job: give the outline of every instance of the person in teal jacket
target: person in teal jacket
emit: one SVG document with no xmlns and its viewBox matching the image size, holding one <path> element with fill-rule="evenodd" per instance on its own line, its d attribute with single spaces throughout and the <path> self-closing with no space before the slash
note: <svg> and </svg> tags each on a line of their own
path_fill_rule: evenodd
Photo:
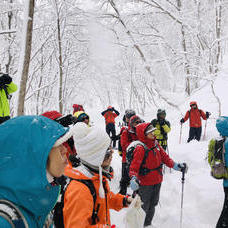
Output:
<svg viewBox="0 0 228 228">
<path fill-rule="evenodd" d="M 67 150 L 64 145 L 72 135 L 72 129 L 66 128 L 52 120 L 42 116 L 21 116 L 9 120 L 0 125 L 0 213 L 0 227 L 9 228 L 14 227 L 12 224 L 17 228 L 43 228 L 47 216 L 56 203 L 59 194 L 60 188 L 55 181 L 55 177 L 59 177 L 63 174 L 67 161 L 66 154 Z M 20 215 L 14 214 L 12 208 L 18 210 Z M 13 216 L 11 219 L 11 212 Z M 6 212 L 9 211 L 7 216 Z"/>
<path fill-rule="evenodd" d="M 216 228 L 228 228 L 228 179 L 224 179 L 223 182 L 224 191 L 225 197 L 222 211 L 216 226 Z M 216 127 L 221 136 L 223 136 L 228 137 L 228 117 L 224 116 L 220 116 L 216 121 Z M 224 144 L 225 150 L 225 164 L 228 170 L 228 141 L 227 137 Z"/>
<path fill-rule="evenodd" d="M 12 82 L 12 78 L 7 74 L 4 74 L 0 76 L 0 124 L 9 119 L 10 119 L 10 108 L 8 99 L 9 99 L 11 95 L 10 94 L 16 91 L 17 91 L 17 85 Z"/>
</svg>

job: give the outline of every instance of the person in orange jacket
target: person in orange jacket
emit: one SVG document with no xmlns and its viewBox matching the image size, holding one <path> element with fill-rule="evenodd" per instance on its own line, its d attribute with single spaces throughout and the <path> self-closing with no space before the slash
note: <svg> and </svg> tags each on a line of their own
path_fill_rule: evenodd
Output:
<svg viewBox="0 0 228 228">
<path fill-rule="evenodd" d="M 198 109 L 197 102 L 193 101 L 189 103 L 191 104 L 190 105 L 191 109 L 186 112 L 185 117 L 180 120 L 181 125 L 182 124 L 189 119 L 189 123 L 190 127 L 189 132 L 189 137 L 187 141 L 188 142 L 189 142 L 194 139 L 200 141 L 202 131 L 202 127 L 201 118 L 202 118 L 205 120 L 209 118 L 210 114 L 209 112 L 206 112 L 206 114 L 200 109 Z"/>
<path fill-rule="evenodd" d="M 108 108 L 100 114 L 102 114 L 104 116 L 106 125 L 106 131 L 108 135 L 112 134 L 111 138 L 113 142 L 113 146 L 115 149 L 116 145 L 116 135 L 115 122 L 115 118 L 120 114 L 114 107 L 110 106 L 108 106 Z"/>
<path fill-rule="evenodd" d="M 65 228 L 80 227 L 88 228 L 88 227 L 92 228 L 111 227 L 110 214 L 109 210 L 113 209 L 118 211 L 124 207 L 127 207 L 131 202 L 133 198 L 118 194 L 114 194 L 110 189 L 108 182 L 111 178 L 109 170 L 113 151 L 110 147 L 110 139 L 104 130 L 93 127 L 89 127 L 83 122 L 75 124 L 74 140 L 76 149 L 81 160 L 81 164 L 78 168 L 73 168 L 69 166 L 65 169 L 65 175 L 72 179 L 66 189 L 64 196 L 64 210 L 63 208 L 64 224 Z M 95 202 L 90 189 L 86 184 L 81 182 L 89 181 L 93 186 L 95 190 L 96 199 Z"/>
</svg>

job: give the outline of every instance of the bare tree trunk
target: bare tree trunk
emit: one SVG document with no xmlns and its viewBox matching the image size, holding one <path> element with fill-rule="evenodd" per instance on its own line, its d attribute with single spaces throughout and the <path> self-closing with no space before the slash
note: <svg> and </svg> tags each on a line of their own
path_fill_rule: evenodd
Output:
<svg viewBox="0 0 228 228">
<path fill-rule="evenodd" d="M 59 110 L 61 114 L 63 111 L 63 65 L 62 48 L 62 44 L 61 31 L 61 27 L 60 16 L 59 9 L 62 7 L 58 7 L 58 3 L 57 0 L 54 1 L 55 5 L 56 15 L 57 31 L 58 47 L 58 51 L 59 69 Z"/>
<path fill-rule="evenodd" d="M 63 68 L 62 51 L 62 44 L 61 35 L 60 24 L 60 20 L 58 16 L 57 20 L 57 24 L 58 40 L 59 56 L 59 110 L 61 114 L 63 110 Z M 59 14 L 58 15 L 59 17 Z"/>
<path fill-rule="evenodd" d="M 9 40 L 8 55 L 8 63 L 6 65 L 6 73 L 9 73 L 10 63 L 11 65 L 12 56 L 10 46 L 11 39 L 12 37 L 11 33 L 8 33 Z M 9 11 L 8 14 L 8 28 L 10 32 L 12 25 L 12 21 L 13 15 L 12 11 Z M 13 0 L 10 0 L 10 4 L 14 3 L 13 2 Z"/>
<path fill-rule="evenodd" d="M 191 93 L 190 77 L 189 60 L 188 62 L 187 52 L 186 37 L 185 30 L 182 20 L 181 21 L 181 26 L 182 42 L 182 46 L 184 53 L 184 67 L 186 74 L 186 85 L 185 90 L 188 95 L 192 94 Z M 182 13 L 182 4 L 181 0 L 177 0 L 177 5 L 179 13 L 180 17 Z"/>
<path fill-rule="evenodd" d="M 220 61 L 221 57 L 221 39 L 220 41 L 221 37 L 221 24 L 222 10 L 221 1 L 219 0 L 215 0 L 216 6 L 215 8 L 216 12 L 216 34 L 217 46 L 216 59 L 215 74 L 217 74 Z"/>
<path fill-rule="evenodd" d="M 33 20 L 34 12 L 34 0 L 26 0 L 29 2 L 25 2 L 28 4 L 28 12 L 25 11 L 24 17 L 28 17 L 26 18 L 27 22 L 27 27 L 26 34 L 22 34 L 26 36 L 25 39 L 25 46 L 23 64 L 22 73 L 20 83 L 20 89 L 19 93 L 18 104 L 17 115 L 23 115 L 24 113 L 24 106 L 25 102 L 26 88 L 28 77 L 30 60 L 32 41 Z M 25 20 L 24 23 L 26 22 Z"/>
</svg>

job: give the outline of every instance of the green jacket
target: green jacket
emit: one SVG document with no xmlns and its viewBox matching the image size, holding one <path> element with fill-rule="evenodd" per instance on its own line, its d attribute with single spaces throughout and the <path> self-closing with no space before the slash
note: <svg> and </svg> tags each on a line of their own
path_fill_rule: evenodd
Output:
<svg viewBox="0 0 228 228">
<path fill-rule="evenodd" d="M 4 89 L 0 89 L 0 117 L 3 117 L 10 116 L 10 109 L 9 102 L 7 98 L 7 96 Z M 17 85 L 12 82 L 9 84 L 5 86 L 7 86 L 7 90 L 8 94 L 10 94 L 16 91 L 17 91 Z"/>
</svg>

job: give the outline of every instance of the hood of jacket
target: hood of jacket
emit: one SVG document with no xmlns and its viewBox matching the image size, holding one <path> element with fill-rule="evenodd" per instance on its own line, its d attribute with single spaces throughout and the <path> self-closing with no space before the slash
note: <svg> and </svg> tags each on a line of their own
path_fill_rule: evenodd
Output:
<svg viewBox="0 0 228 228">
<path fill-rule="evenodd" d="M 138 140 L 139 140 L 144 143 L 147 144 L 149 142 L 156 141 L 151 139 L 150 139 L 146 137 L 145 132 L 146 128 L 150 125 L 152 124 L 150 123 L 140 123 L 142 124 L 138 124 L 136 127 L 136 134 L 138 138 Z"/>
<path fill-rule="evenodd" d="M 55 204 L 59 193 L 59 186 L 53 186 L 48 182 L 46 174 L 46 165 L 49 154 L 56 140 L 66 133 L 69 130 L 56 122 L 45 117 L 41 116 L 22 116 L 11 119 L 0 125 L 0 198 L 7 199 L 16 204 L 19 208 L 23 208 L 27 211 L 40 218 L 39 221 L 44 220 L 49 212 Z"/>
<path fill-rule="evenodd" d="M 228 136 L 228 117 L 224 116 L 220 116 L 216 121 L 216 127 L 221 136 Z"/>
</svg>

